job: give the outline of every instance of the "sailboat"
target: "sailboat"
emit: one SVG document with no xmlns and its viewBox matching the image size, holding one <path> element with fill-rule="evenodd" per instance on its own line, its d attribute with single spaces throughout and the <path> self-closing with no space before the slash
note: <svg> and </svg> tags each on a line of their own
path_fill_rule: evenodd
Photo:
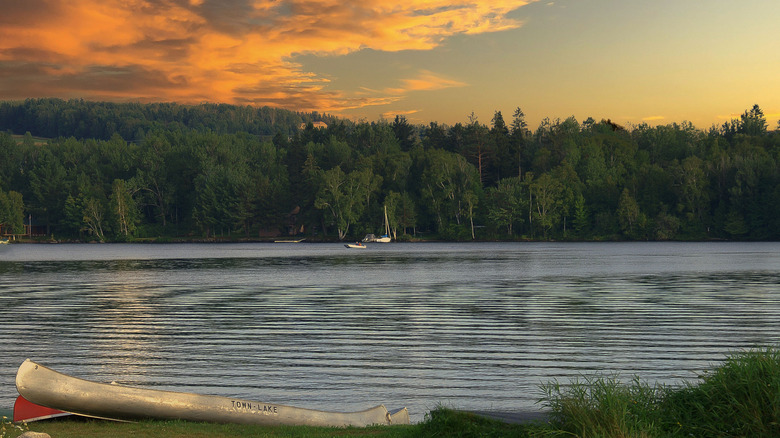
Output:
<svg viewBox="0 0 780 438">
<path fill-rule="evenodd" d="M 390 236 L 390 230 L 388 218 L 387 213 L 386 204 L 384 210 L 384 216 L 385 234 L 381 235 L 382 236 L 377 237 L 373 234 L 369 234 L 364 237 L 362 241 L 367 242 L 388 243 L 392 241 L 392 239 Z"/>
</svg>

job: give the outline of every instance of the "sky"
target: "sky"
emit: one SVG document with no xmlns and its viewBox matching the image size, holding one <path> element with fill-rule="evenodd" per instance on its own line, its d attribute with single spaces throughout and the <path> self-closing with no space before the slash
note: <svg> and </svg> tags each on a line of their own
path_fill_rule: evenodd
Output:
<svg viewBox="0 0 780 438">
<path fill-rule="evenodd" d="M 0 100 L 51 97 L 123 102 L 222 103 L 279 107 L 299 111 L 316 111 L 357 120 L 373 121 L 402 115 L 415 124 L 468 122 L 471 115 L 488 126 L 498 110 L 508 125 L 519 106 L 532 130 L 544 119 L 608 119 L 621 124 L 665 124 L 689 122 L 702 129 L 718 126 L 758 104 L 772 129 L 778 127 L 780 112 L 780 0 L 409 0 L 399 1 L 369 0 L 0 0 Z"/>
</svg>

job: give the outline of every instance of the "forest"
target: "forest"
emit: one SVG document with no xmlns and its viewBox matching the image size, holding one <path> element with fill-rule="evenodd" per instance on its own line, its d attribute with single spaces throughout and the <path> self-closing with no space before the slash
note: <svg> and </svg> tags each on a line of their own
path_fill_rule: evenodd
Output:
<svg viewBox="0 0 780 438">
<path fill-rule="evenodd" d="M 51 99 L 0 102 L 0 236 L 63 241 L 269 240 L 289 235 L 313 241 L 355 240 L 384 230 L 385 210 L 395 240 L 579 240 L 779 240 L 780 232 L 780 125 L 770 128 L 758 104 L 723 125 L 701 130 L 686 122 L 652 126 L 646 124 L 622 126 L 608 120 L 545 119 L 535 128 L 529 127 L 519 106 L 507 120 L 498 110 L 488 124 L 471 115 L 463 123 L 415 125 L 398 115 L 393 121 L 352 121 L 323 114 L 220 104 L 183 105 L 171 103 L 112 103 Z"/>
</svg>

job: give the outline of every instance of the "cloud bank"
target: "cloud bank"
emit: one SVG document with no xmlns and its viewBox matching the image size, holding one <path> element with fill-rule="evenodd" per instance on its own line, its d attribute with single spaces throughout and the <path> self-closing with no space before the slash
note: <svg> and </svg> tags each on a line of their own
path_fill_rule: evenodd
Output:
<svg viewBox="0 0 780 438">
<path fill-rule="evenodd" d="M 393 102 L 406 92 L 463 86 L 464 84 L 429 71 L 421 71 L 416 78 L 398 79 L 397 84 L 372 93 L 328 89 L 328 79 L 305 69 L 296 60 L 296 55 L 340 56 L 366 48 L 384 51 L 431 50 L 453 35 L 493 32 L 519 27 L 521 23 L 508 14 L 533 0 L 495 0 L 488 2 L 473 0 L 412 0 L 401 2 L 370 0 L 62 0 L 0 0 L 0 99 L 20 99 L 30 97 L 76 97 L 101 100 L 174 101 L 182 103 L 215 102 L 275 106 L 304 111 L 335 111 Z"/>
</svg>

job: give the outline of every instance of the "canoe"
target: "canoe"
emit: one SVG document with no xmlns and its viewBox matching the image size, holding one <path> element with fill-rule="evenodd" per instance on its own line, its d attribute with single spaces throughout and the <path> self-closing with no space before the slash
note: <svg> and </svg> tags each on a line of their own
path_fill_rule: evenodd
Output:
<svg viewBox="0 0 780 438">
<path fill-rule="evenodd" d="M 16 384 L 19 394 L 32 403 L 57 410 L 84 416 L 115 420 L 133 421 L 142 419 L 181 420 L 204 422 L 279 425 L 333 426 L 331 427 L 409 424 L 409 414 L 405 407 L 391 413 L 382 405 L 358 412 L 327 412 L 263 402 L 245 400 L 236 398 L 157 390 L 94 382 L 66 375 L 27 359 L 19 368 L 16 377 Z"/>
<path fill-rule="evenodd" d="M 359 242 L 358 242 L 354 244 L 345 244 L 344 246 L 347 248 L 363 249 L 367 247 L 367 246 Z"/>
</svg>

